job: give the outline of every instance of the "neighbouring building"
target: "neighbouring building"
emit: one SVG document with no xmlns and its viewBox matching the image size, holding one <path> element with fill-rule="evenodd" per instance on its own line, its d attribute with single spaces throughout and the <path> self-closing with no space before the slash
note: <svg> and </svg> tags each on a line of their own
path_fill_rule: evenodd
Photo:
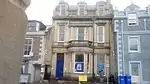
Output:
<svg viewBox="0 0 150 84">
<path fill-rule="evenodd" d="M 45 48 L 45 31 L 46 27 L 42 22 L 34 20 L 29 20 L 28 22 L 28 26 L 25 38 L 24 49 L 24 56 L 22 60 L 22 72 L 23 74 L 27 74 L 31 75 L 29 77 L 29 83 L 31 83 L 35 82 L 40 81 L 41 77 L 40 79 L 41 72 L 42 74 L 41 69 L 44 64 Z"/>
<path fill-rule="evenodd" d="M 51 69 L 52 75 L 56 77 L 57 78 L 62 78 L 63 76 L 67 76 L 76 77 L 80 74 L 87 73 L 90 77 L 92 73 L 92 62 L 93 50 L 92 52 L 93 46 L 93 41 L 94 43 L 94 71 L 97 76 L 100 71 L 98 70 L 101 69 L 103 73 L 102 75 L 106 76 L 108 70 L 108 74 L 113 73 L 114 74 L 116 70 L 115 63 L 113 47 L 114 43 L 113 36 L 113 28 L 112 24 L 113 14 L 113 9 L 110 0 L 105 1 L 107 2 L 103 1 L 98 2 L 94 5 L 88 5 L 86 2 L 82 1 L 77 3 L 77 5 L 70 5 L 66 2 L 61 0 L 54 10 L 53 18 L 52 37 L 52 44 L 51 65 Z M 94 34 L 94 42 L 93 39 L 93 32 Z"/>
<path fill-rule="evenodd" d="M 150 6 L 149 6 L 144 9 L 140 9 L 137 5 L 131 4 L 123 11 L 114 10 L 114 29 L 116 40 L 116 48 L 117 52 L 116 53 L 118 61 L 118 75 L 131 75 L 131 79 L 133 83 L 140 84 L 149 84 L 150 82 L 150 69 L 149 65 L 150 61 L 150 44 L 149 46 L 150 39 L 149 41 L 150 33 Z"/>
<path fill-rule="evenodd" d="M 45 31 L 45 38 L 44 36 L 45 41 L 44 46 L 45 44 L 44 55 L 45 53 L 44 58 L 44 65 L 42 67 L 42 76 L 43 80 L 49 80 L 50 78 L 50 72 L 51 64 L 50 66 L 51 62 L 51 59 L 52 55 L 51 57 L 52 52 L 51 54 L 52 50 L 52 46 L 51 48 L 52 44 L 52 26 L 51 25 L 47 25 L 47 27 Z"/>
</svg>

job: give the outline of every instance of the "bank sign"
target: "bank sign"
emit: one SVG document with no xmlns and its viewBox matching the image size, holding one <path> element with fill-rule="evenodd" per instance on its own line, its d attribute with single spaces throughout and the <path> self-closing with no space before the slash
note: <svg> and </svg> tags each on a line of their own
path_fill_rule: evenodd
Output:
<svg viewBox="0 0 150 84">
<path fill-rule="evenodd" d="M 75 62 L 75 72 L 84 72 L 84 62 Z"/>
</svg>

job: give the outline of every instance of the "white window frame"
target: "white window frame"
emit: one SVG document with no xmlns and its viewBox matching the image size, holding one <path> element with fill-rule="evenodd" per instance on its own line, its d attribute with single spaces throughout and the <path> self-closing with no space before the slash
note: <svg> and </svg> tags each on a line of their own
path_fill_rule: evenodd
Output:
<svg viewBox="0 0 150 84">
<path fill-rule="evenodd" d="M 85 6 L 86 8 L 85 4 L 80 4 L 78 6 L 78 15 L 81 16 L 85 16 L 86 11 L 85 13 Z M 80 9 L 81 11 L 80 6 L 82 5 L 83 6 L 84 5 L 84 15 L 80 15 Z"/>
<path fill-rule="evenodd" d="M 105 41 L 105 27 L 103 26 L 97 26 L 97 31 L 98 29 L 97 34 L 97 42 L 100 43 L 104 43 Z M 100 29 L 99 31 L 100 27 L 104 28 L 103 29 L 103 41 L 100 41 Z"/>
<path fill-rule="evenodd" d="M 138 17 L 137 14 L 134 13 L 136 15 L 136 24 L 135 25 L 129 25 L 129 20 L 134 20 L 134 19 L 129 19 L 129 15 L 131 15 L 131 14 L 129 14 L 127 16 L 128 18 L 127 20 L 128 20 L 127 22 L 128 22 L 128 26 L 137 26 L 138 25 Z M 133 15 L 133 14 L 132 14 Z"/>
<path fill-rule="evenodd" d="M 141 51 L 140 36 L 128 36 L 128 51 L 131 53 L 140 53 Z M 139 38 L 137 39 L 138 43 L 137 41 L 138 45 L 138 50 L 136 51 L 130 50 L 130 38 L 134 37 L 132 38 Z"/>
<path fill-rule="evenodd" d="M 85 67 L 86 69 L 85 64 L 86 66 L 85 59 L 85 53 L 73 53 L 74 60 L 73 61 L 73 65 L 74 63 L 73 68 L 73 72 L 76 73 L 84 73 L 85 71 Z M 77 54 L 83 54 L 84 58 L 84 68 L 83 72 L 76 72 L 75 67 L 75 63 L 76 57 L 75 59 L 76 55 Z"/>
<path fill-rule="evenodd" d="M 103 62 L 104 66 L 104 75 L 105 77 L 107 72 L 106 69 L 107 71 L 106 67 L 107 69 L 106 64 L 106 60 L 107 62 L 106 56 L 108 55 L 104 54 L 104 63 Z M 98 54 L 102 54 L 104 53 L 96 53 L 97 58 L 98 58 Z M 99 58 L 99 60 L 100 60 L 100 59 Z"/>
<path fill-rule="evenodd" d="M 58 30 L 58 42 L 65 42 L 65 28 L 66 26 L 62 24 L 63 25 L 59 25 Z M 60 41 L 60 26 L 64 26 L 64 40 L 62 41 Z"/>
<path fill-rule="evenodd" d="M 60 16 L 66 16 L 67 14 L 67 8 L 66 4 L 60 4 Z M 65 15 L 62 15 L 62 6 L 65 6 Z"/>
<path fill-rule="evenodd" d="M 143 78 L 142 73 L 142 65 L 141 61 L 129 61 L 129 75 L 132 77 L 136 77 L 138 76 L 134 76 L 132 75 L 131 66 L 132 63 L 139 63 L 140 65 L 139 75 L 140 77 L 140 82 L 144 80 L 143 79 L 142 76 Z M 131 79 L 132 79 L 132 78 L 131 77 Z"/>
<path fill-rule="evenodd" d="M 33 38 L 25 38 L 25 40 L 28 39 L 32 40 L 31 46 L 31 50 L 29 55 L 24 55 L 24 57 L 29 57 L 31 55 L 33 48 Z M 25 48 L 25 43 L 24 46 Z M 24 51 L 25 53 L 25 50 Z"/>
<path fill-rule="evenodd" d="M 82 40 L 85 40 L 85 28 L 83 27 L 77 27 L 76 36 L 76 40 L 80 40 L 78 39 L 79 35 L 79 31 L 78 33 L 79 28 L 83 28 L 84 30 L 84 35 L 83 33 L 84 37 L 83 35 L 84 39 Z"/>
</svg>

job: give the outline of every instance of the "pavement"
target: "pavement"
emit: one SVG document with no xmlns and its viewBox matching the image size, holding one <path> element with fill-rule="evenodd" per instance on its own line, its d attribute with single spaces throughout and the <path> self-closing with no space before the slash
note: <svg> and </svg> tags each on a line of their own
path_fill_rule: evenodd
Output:
<svg viewBox="0 0 150 84">
<path fill-rule="evenodd" d="M 55 81 L 51 81 L 50 84 L 78 84 L 80 83 L 73 81 L 75 82 L 67 81 L 68 82 L 64 81 L 57 81 L 59 82 Z M 31 84 L 49 84 L 48 81 L 45 81 L 41 82 L 35 82 Z M 92 83 L 86 82 L 82 83 L 80 84 L 92 84 Z M 94 83 L 95 84 L 108 84 L 106 83 Z M 113 83 L 108 83 L 111 84 Z"/>
</svg>

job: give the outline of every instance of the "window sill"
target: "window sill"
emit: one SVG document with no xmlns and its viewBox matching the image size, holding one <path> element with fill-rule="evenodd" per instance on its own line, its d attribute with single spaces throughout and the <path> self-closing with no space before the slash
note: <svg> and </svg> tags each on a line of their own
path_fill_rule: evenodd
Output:
<svg viewBox="0 0 150 84">
<path fill-rule="evenodd" d="M 130 51 L 127 53 L 141 53 L 141 51 Z"/>
<path fill-rule="evenodd" d="M 64 41 L 56 41 L 59 42 L 66 42 Z"/>
<path fill-rule="evenodd" d="M 31 57 L 31 55 L 25 55 L 22 57 Z"/>
<path fill-rule="evenodd" d="M 85 72 L 73 72 L 76 74 L 83 74 Z"/>
</svg>

